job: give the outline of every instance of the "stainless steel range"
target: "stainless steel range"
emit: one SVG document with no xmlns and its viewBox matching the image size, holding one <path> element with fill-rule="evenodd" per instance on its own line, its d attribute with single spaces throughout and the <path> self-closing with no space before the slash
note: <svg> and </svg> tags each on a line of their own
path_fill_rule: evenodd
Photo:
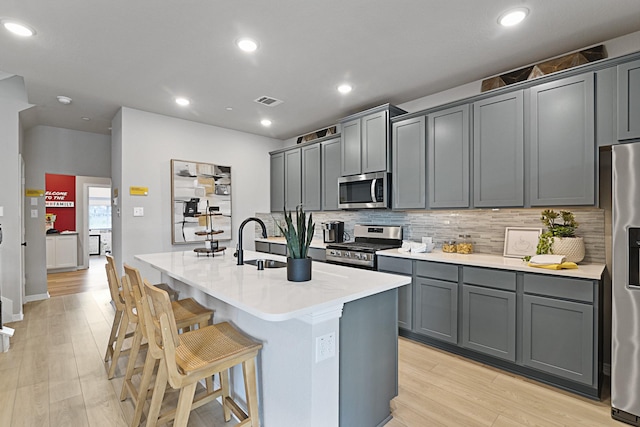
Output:
<svg viewBox="0 0 640 427">
<path fill-rule="evenodd" d="M 355 240 L 351 242 L 328 244 L 326 247 L 326 262 L 328 263 L 352 266 L 362 268 L 374 270 L 377 268 L 376 251 L 401 247 L 402 245 L 402 226 L 368 225 L 356 225 L 354 229 L 354 234 Z"/>
</svg>

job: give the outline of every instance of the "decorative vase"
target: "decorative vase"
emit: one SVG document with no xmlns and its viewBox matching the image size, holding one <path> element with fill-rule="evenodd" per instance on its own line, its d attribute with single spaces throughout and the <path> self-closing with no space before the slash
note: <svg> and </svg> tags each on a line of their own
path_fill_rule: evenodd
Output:
<svg viewBox="0 0 640 427">
<path fill-rule="evenodd" d="M 553 243 L 551 248 L 553 254 L 564 255 L 567 262 L 571 262 L 578 263 L 584 259 L 585 255 L 585 245 L 582 237 L 554 237 Z"/>
<path fill-rule="evenodd" d="M 312 258 L 293 258 L 287 257 L 287 279 L 290 281 L 299 282 L 308 281 L 311 279 L 312 263 Z"/>
</svg>

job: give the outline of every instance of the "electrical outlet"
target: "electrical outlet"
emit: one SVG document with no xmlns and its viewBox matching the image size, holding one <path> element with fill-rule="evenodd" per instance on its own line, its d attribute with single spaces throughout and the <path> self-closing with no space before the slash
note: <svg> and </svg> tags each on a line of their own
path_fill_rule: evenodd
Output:
<svg viewBox="0 0 640 427">
<path fill-rule="evenodd" d="M 316 363 L 335 356 L 336 350 L 336 346 L 335 332 L 330 333 L 316 338 Z"/>
</svg>

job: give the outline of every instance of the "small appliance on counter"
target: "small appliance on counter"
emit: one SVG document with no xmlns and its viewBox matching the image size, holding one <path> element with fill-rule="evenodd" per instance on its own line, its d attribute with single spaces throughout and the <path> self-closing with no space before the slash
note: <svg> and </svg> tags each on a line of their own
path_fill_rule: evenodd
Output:
<svg viewBox="0 0 640 427">
<path fill-rule="evenodd" d="M 344 221 L 329 221 L 327 222 L 323 222 L 322 224 L 324 243 L 342 243 L 344 240 Z"/>
</svg>

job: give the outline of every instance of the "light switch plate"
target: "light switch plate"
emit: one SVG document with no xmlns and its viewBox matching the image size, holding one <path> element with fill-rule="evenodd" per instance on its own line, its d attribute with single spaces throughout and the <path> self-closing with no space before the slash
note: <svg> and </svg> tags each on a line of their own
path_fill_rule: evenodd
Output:
<svg viewBox="0 0 640 427">
<path fill-rule="evenodd" d="M 3 217 L 4 213 L 4 207 L 2 206 L 0 206 L 0 217 Z"/>
<path fill-rule="evenodd" d="M 36 209 L 32 209 L 31 212 L 31 218 L 38 218 L 38 210 Z"/>
<path fill-rule="evenodd" d="M 31 200 L 31 206 L 37 206 L 38 204 L 38 198 L 34 197 L 32 197 Z"/>
<path fill-rule="evenodd" d="M 142 207 L 134 207 L 133 216 L 136 217 L 140 217 L 144 216 L 144 208 Z"/>
</svg>

